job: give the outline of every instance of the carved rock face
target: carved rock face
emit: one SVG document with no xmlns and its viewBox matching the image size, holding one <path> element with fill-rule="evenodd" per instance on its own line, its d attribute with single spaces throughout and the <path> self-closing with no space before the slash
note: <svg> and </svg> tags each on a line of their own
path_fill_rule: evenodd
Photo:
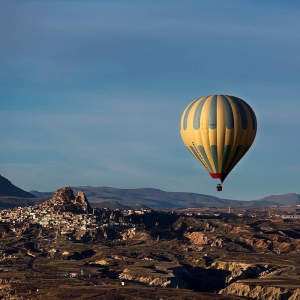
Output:
<svg viewBox="0 0 300 300">
<path fill-rule="evenodd" d="M 189 232 L 184 235 L 192 242 L 192 243 L 200 245 L 205 245 L 209 244 L 208 236 L 206 234 L 199 232 L 195 232 L 189 233 Z"/>
<path fill-rule="evenodd" d="M 54 206 L 56 210 L 67 211 L 75 213 L 86 213 L 91 212 L 91 208 L 86 197 L 85 196 L 83 191 L 82 190 L 78 191 L 78 195 L 74 196 L 73 190 L 69 187 L 65 187 L 57 190 L 52 198 L 46 202 L 47 205 Z"/>
</svg>

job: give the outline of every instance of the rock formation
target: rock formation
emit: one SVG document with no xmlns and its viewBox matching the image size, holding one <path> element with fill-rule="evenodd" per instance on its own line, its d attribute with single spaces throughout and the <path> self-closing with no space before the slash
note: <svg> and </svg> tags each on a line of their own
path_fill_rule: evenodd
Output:
<svg viewBox="0 0 300 300">
<path fill-rule="evenodd" d="M 71 212 L 76 213 L 88 213 L 92 212 L 92 209 L 83 191 L 81 190 L 78 191 L 78 195 L 74 197 L 73 190 L 69 187 L 65 187 L 57 190 L 52 198 L 44 203 L 44 205 L 53 206 L 55 210 Z"/>
<path fill-rule="evenodd" d="M 158 286 L 172 288 L 178 287 L 183 289 L 187 288 L 187 283 L 180 278 L 176 276 L 172 270 L 168 270 L 167 272 L 158 272 L 155 270 L 144 268 L 140 268 L 136 267 L 133 269 L 129 268 L 125 268 L 119 276 L 121 280 L 135 281 L 152 286 Z"/>
<path fill-rule="evenodd" d="M 186 236 L 191 242 L 192 243 L 200 245 L 205 245 L 209 244 L 209 241 L 207 235 L 203 233 L 199 232 L 195 232 L 189 233 L 189 232 L 185 234 L 185 238 Z"/>
<path fill-rule="evenodd" d="M 237 262 L 231 261 L 233 262 L 223 261 L 219 261 L 216 261 L 211 264 L 211 268 L 214 268 L 218 270 L 222 270 L 229 271 L 230 273 L 226 278 L 225 283 L 230 284 L 238 280 L 243 279 L 255 278 L 257 277 L 264 272 L 271 269 L 271 267 L 267 265 L 264 266 L 256 264 Z"/>
<path fill-rule="evenodd" d="M 252 285 L 254 284 L 249 285 L 241 282 L 235 282 L 219 292 L 219 294 L 228 295 L 234 295 L 243 297 L 247 297 L 252 299 L 263 300 L 279 300 L 300 299 L 296 297 L 299 295 L 298 290 L 294 292 L 284 288 L 272 286 L 268 286 Z"/>
<path fill-rule="evenodd" d="M 144 241 L 151 240 L 151 235 L 145 232 L 137 231 L 133 231 L 129 229 L 122 234 L 122 238 L 123 240 L 132 239 Z"/>
</svg>

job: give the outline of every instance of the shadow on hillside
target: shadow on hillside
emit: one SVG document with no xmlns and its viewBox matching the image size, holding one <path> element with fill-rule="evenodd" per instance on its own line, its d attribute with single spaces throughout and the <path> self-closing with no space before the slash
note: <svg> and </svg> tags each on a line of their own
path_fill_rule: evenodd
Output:
<svg viewBox="0 0 300 300">
<path fill-rule="evenodd" d="M 188 288 L 198 292 L 208 292 L 213 293 L 217 292 L 222 289 L 226 287 L 226 277 L 231 273 L 225 270 L 211 269 L 207 269 L 199 267 L 194 267 L 190 265 L 186 264 L 181 267 L 176 267 L 172 270 L 174 275 L 182 280 L 187 283 Z"/>
</svg>

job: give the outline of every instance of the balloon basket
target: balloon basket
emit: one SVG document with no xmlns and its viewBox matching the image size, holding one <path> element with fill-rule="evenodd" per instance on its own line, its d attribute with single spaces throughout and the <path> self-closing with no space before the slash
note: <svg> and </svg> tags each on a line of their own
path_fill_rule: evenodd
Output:
<svg viewBox="0 0 300 300">
<path fill-rule="evenodd" d="M 222 191 L 222 185 L 220 184 L 218 184 L 216 188 L 217 191 Z"/>
</svg>

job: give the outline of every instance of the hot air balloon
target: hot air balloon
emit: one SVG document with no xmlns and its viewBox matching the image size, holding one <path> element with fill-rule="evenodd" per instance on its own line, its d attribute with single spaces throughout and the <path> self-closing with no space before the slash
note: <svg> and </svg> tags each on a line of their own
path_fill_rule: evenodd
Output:
<svg viewBox="0 0 300 300">
<path fill-rule="evenodd" d="M 251 146 L 255 138 L 257 129 L 257 123 L 255 114 L 252 108 L 246 102 L 239 98 L 233 96 L 223 95 L 209 95 L 197 99 L 191 102 L 185 109 L 182 115 L 180 132 L 184 143 L 190 152 L 214 179 L 220 179 L 221 183 L 217 187 L 217 191 L 222 191 L 222 183 L 235 166 L 247 152 Z"/>
</svg>

